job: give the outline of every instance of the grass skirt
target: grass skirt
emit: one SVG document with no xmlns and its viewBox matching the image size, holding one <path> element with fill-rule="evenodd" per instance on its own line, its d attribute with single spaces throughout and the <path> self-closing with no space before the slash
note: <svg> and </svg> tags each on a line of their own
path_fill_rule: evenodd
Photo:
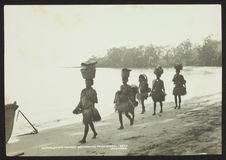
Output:
<svg viewBox="0 0 226 160">
<path fill-rule="evenodd" d="M 83 109 L 82 115 L 83 113 L 83 123 L 85 124 L 89 123 L 93 121 L 95 122 L 96 121 L 100 121 L 101 119 L 101 117 L 97 109 L 95 108 L 89 108 L 84 110 Z"/>
<path fill-rule="evenodd" d="M 154 102 L 160 102 L 165 101 L 165 93 L 162 91 L 158 91 L 160 92 L 153 92 L 152 94 L 152 98 Z"/>
<path fill-rule="evenodd" d="M 119 111 L 120 112 L 129 112 L 134 110 L 134 105 L 133 107 L 132 102 L 127 101 L 129 102 L 124 102 L 118 103 L 115 105 L 115 109 Z"/>
<path fill-rule="evenodd" d="M 138 93 L 137 96 L 138 100 L 140 101 L 144 100 L 148 98 L 148 93 L 146 92 L 144 93 Z"/>
<path fill-rule="evenodd" d="M 173 95 L 182 95 L 180 96 L 186 95 L 186 88 L 183 86 L 179 87 L 174 87 L 173 91 Z"/>
</svg>

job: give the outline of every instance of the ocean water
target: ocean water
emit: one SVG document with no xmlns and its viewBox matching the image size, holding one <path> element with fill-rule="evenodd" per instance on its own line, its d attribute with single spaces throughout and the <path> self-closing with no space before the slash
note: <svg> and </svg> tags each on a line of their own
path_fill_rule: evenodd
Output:
<svg viewBox="0 0 226 160">
<path fill-rule="evenodd" d="M 39 130 L 74 123 L 82 120 L 82 115 L 75 115 L 71 113 L 79 102 L 81 90 L 85 87 L 85 82 L 81 75 L 79 68 L 53 68 L 37 69 L 29 70 L 17 73 L 10 72 L 10 73 L 5 72 L 5 103 L 12 103 L 16 100 L 19 107 L 17 111 L 21 110 L 34 126 Z M 194 97 L 217 93 L 222 91 L 222 67 L 185 67 L 181 72 L 187 82 L 187 95 L 183 96 L 182 99 L 188 99 Z M 121 69 L 105 68 L 96 68 L 96 77 L 94 80 L 94 84 L 93 88 L 97 90 L 98 102 L 97 107 L 102 117 L 104 117 L 114 112 L 114 108 L 113 101 L 115 92 L 120 89 L 121 81 Z M 161 78 L 164 82 L 167 96 L 165 102 L 171 102 L 175 100 L 172 94 L 174 85 L 172 81 L 175 71 L 173 68 L 164 68 L 164 72 Z M 150 88 L 155 77 L 152 69 L 132 69 L 128 84 L 133 84 L 138 85 L 138 76 L 143 73 L 147 75 Z M 13 135 L 28 133 L 33 130 L 20 113 L 17 120 L 17 114 L 16 112 Z M 152 103 L 151 96 L 144 103 Z"/>
</svg>

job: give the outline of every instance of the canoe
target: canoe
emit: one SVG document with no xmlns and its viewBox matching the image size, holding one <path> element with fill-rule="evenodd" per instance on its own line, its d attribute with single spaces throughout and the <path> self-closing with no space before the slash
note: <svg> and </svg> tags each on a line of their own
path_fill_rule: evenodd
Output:
<svg viewBox="0 0 226 160">
<path fill-rule="evenodd" d="M 6 104 L 5 107 L 5 142 L 7 143 L 11 136 L 13 128 L 14 123 L 15 111 L 17 110 L 18 106 L 15 101 L 13 104 Z"/>
</svg>

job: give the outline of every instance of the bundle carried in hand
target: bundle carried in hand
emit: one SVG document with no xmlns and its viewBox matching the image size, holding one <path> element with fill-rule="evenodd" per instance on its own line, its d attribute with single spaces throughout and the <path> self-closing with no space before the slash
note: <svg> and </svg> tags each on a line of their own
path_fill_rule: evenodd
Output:
<svg viewBox="0 0 226 160">
<path fill-rule="evenodd" d="M 174 68 L 178 70 L 182 70 L 183 69 L 183 65 L 181 64 L 176 64 L 175 63 Z"/>
<path fill-rule="evenodd" d="M 92 108 L 93 117 L 92 117 L 94 122 L 100 121 L 101 119 L 101 117 L 98 110 L 94 107 L 95 108 Z"/>
<path fill-rule="evenodd" d="M 82 113 L 82 108 L 80 104 L 73 110 L 73 114 L 78 114 Z"/>
<path fill-rule="evenodd" d="M 163 72 L 163 70 L 161 66 L 159 66 L 154 69 L 154 74 L 159 75 L 161 75 Z"/>
<path fill-rule="evenodd" d="M 82 68 L 81 69 L 82 77 L 85 79 L 91 79 L 95 78 L 96 68 L 95 69 L 95 64 L 97 64 L 97 62 L 95 61 L 88 61 L 86 62 L 85 62 L 81 64 Z"/>
</svg>

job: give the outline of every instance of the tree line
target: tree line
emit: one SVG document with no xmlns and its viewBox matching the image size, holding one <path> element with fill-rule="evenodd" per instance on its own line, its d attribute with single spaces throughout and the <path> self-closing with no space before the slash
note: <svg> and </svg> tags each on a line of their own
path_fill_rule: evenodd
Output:
<svg viewBox="0 0 226 160">
<path fill-rule="evenodd" d="M 122 67 L 141 68 L 145 68 L 154 67 L 158 65 L 165 67 L 172 67 L 176 63 L 181 63 L 185 66 L 222 66 L 222 45 L 221 41 L 214 40 L 209 36 L 204 39 L 203 45 L 192 44 L 189 39 L 185 40 L 176 47 L 162 46 L 156 46 L 151 44 L 147 46 L 143 46 L 135 47 L 131 48 L 123 47 L 116 48 L 116 47 L 108 49 L 106 55 L 102 57 L 93 56 L 88 60 L 97 60 L 97 67 Z"/>
</svg>

